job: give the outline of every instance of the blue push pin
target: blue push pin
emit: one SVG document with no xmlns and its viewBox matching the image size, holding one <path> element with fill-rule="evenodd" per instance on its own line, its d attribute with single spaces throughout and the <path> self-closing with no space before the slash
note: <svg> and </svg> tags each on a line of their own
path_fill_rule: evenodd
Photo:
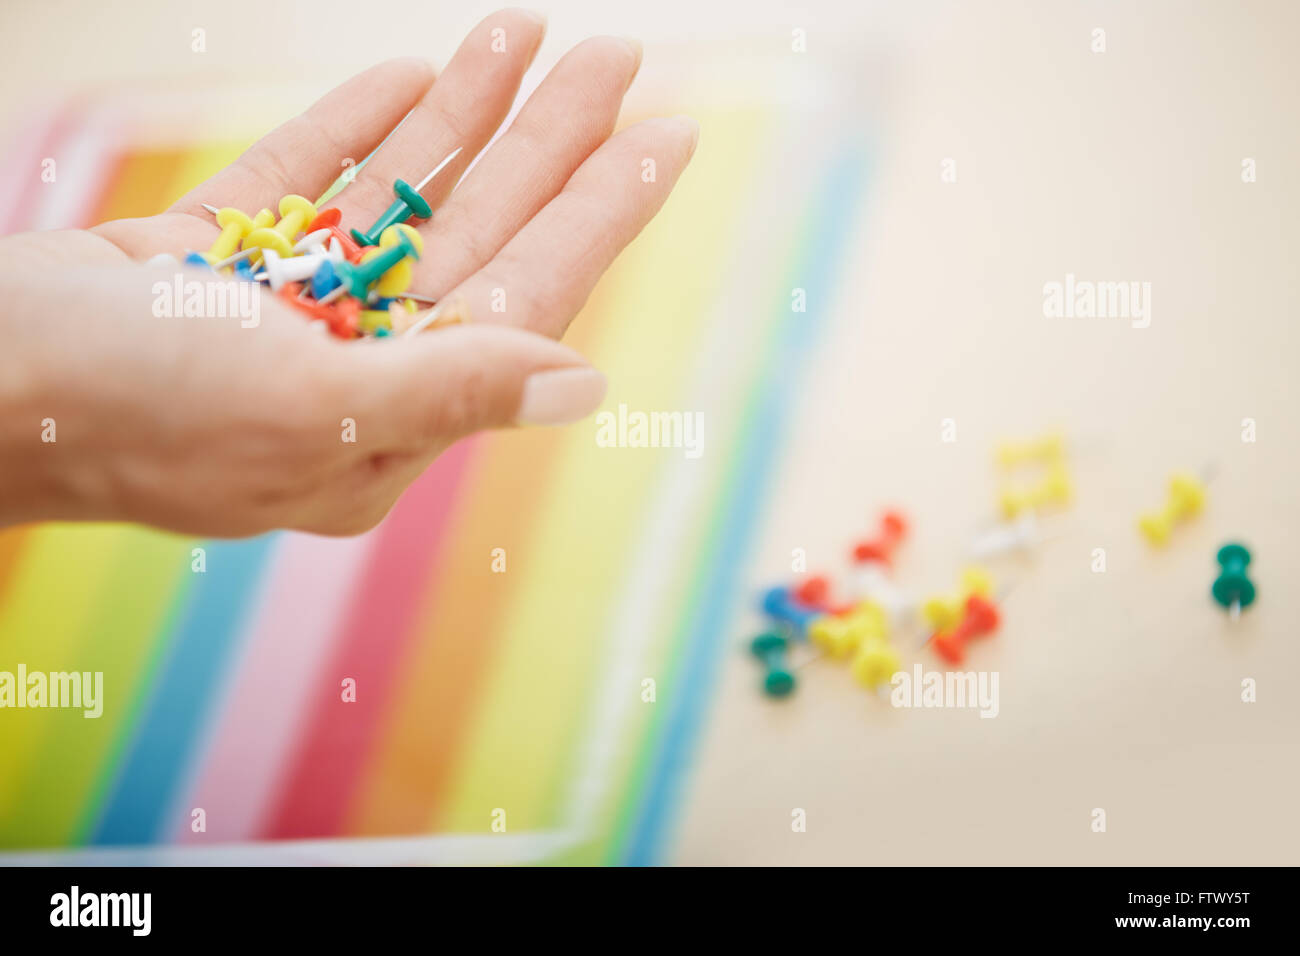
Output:
<svg viewBox="0 0 1300 956">
<path fill-rule="evenodd" d="M 183 259 L 183 265 L 199 267 L 207 271 L 214 271 L 212 265 L 204 255 L 190 250 Z"/>
<path fill-rule="evenodd" d="M 806 636 L 807 628 L 811 622 L 822 616 L 821 612 L 805 609 L 792 600 L 787 588 L 776 586 L 763 592 L 761 603 L 762 611 L 777 622 L 787 624 L 801 637 Z"/>
</svg>

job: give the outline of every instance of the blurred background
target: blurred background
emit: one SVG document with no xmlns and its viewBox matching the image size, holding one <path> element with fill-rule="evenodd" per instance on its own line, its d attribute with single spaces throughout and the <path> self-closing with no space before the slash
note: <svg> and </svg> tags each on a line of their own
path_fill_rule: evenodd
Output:
<svg viewBox="0 0 1300 956">
<path fill-rule="evenodd" d="M 1297 229 L 1296 6 L 1285 2 L 658 3 L 546 2 L 550 28 L 522 96 L 575 41 L 598 32 L 641 38 L 646 54 L 620 123 L 685 111 L 702 123 L 699 152 L 663 212 L 608 272 L 569 337 L 611 380 L 605 408 L 702 414 L 704 451 L 598 446 L 595 426 L 474 438 L 440 458 L 377 530 L 349 541 L 283 533 L 245 542 L 199 542 L 131 527 L 35 526 L 0 531 L 0 670 L 104 672 L 104 716 L 52 710 L 0 711 L 0 861 L 148 862 L 1130 864 L 1295 863 L 1300 837 L 1293 809 L 1300 705 L 1285 688 L 1300 659 L 1289 633 L 1297 571 L 1295 328 Z M 493 4 L 173 2 L 7 2 L 0 9 L 0 231 L 66 227 L 159 212 L 265 132 L 353 73 L 388 56 L 420 54 L 442 63 Z M 898 585 L 914 596 L 951 590 L 975 533 L 997 519 L 994 443 L 1055 428 L 1068 434 L 1075 499 L 1034 554 L 991 564 L 1005 592 L 1003 630 L 971 651 L 968 667 L 1001 675 L 998 717 L 962 710 L 897 710 L 856 686 L 844 667 L 796 650 L 798 689 L 788 700 L 765 700 L 747 642 L 763 625 L 754 598 L 767 585 L 801 581 L 791 555 L 834 575 L 886 505 L 905 509 L 913 528 L 894 568 Z M 1151 321 L 1045 317 L 1043 287 L 1066 279 L 1151 283 Z M 1214 466 L 1207 512 L 1155 552 L 1134 531 L 1136 514 L 1162 504 L 1169 472 Z M 1260 601 L 1234 623 L 1208 598 L 1219 544 L 1249 543 Z M 895 637 L 905 666 L 944 667 L 910 630 Z M 207 573 L 190 573 L 191 548 L 207 548 Z M 57 181 L 41 182 L 45 158 L 57 159 Z"/>
</svg>

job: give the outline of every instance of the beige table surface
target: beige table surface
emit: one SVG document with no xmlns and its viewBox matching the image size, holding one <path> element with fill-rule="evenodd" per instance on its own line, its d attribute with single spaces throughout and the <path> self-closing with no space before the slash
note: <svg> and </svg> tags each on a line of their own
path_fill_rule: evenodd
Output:
<svg viewBox="0 0 1300 956">
<path fill-rule="evenodd" d="M 1002 560 L 994 567 L 1010 585 L 1004 632 L 971 654 L 969 668 L 1000 672 L 1000 715 L 992 720 L 959 710 L 894 710 L 854 688 L 844 668 L 821 662 L 802 668 L 798 695 L 775 706 L 755 693 L 756 665 L 732 653 L 689 789 L 675 860 L 682 863 L 1087 864 L 1296 863 L 1300 646 L 1294 631 L 1298 561 L 1296 331 L 1300 136 L 1296 125 L 1300 70 L 1292 47 L 1300 12 L 1293 4 L 964 4 L 936 28 L 905 83 L 882 158 L 855 275 L 838 306 L 851 316 L 825 344 L 819 376 L 802 398 L 812 410 L 779 475 L 784 508 L 770 517 L 762 534 L 765 581 L 788 579 L 791 549 L 806 548 L 811 566 L 837 567 L 845 545 L 880 504 L 902 501 L 916 518 L 916 534 L 899 561 L 899 581 L 922 593 L 950 586 L 970 531 L 993 513 L 993 442 L 1059 424 L 1072 436 L 1077 502 L 1035 561 Z M 1142 330 L 1121 319 L 1045 319 L 1041 287 L 1070 273 L 1081 279 L 1150 281 L 1153 321 Z M 1135 533 L 1135 514 L 1162 501 L 1169 470 L 1216 465 L 1207 512 L 1156 554 Z M 1232 538 L 1252 546 L 1259 602 L 1234 625 L 1208 598 L 1217 546 Z M 940 160 L 957 159 L 958 183 L 940 183 Z M 1107 29 L 1107 53 L 1089 52 L 1092 27 Z M 1242 157 L 1257 159 L 1258 182 L 1241 182 Z M 1258 702 L 1241 702 L 1242 679 L 1257 681 Z M 957 442 L 940 442 L 942 419 L 955 419 Z M 1091 571 L 1093 548 L 1106 549 L 1107 572 Z M 1242 443 L 1242 419 L 1256 420 L 1257 442 Z M 1091 832 L 1093 808 L 1107 812 L 1106 833 Z M 793 809 L 806 811 L 807 832 L 792 832 Z"/>
</svg>

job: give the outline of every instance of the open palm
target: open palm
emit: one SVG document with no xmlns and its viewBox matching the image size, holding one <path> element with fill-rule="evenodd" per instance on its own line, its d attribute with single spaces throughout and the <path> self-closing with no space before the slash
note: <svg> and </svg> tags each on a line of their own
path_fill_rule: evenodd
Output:
<svg viewBox="0 0 1300 956">
<path fill-rule="evenodd" d="M 423 59 L 389 60 L 353 78 L 255 144 L 241 158 L 156 217 L 107 222 L 88 230 L 21 235 L 5 239 L 1 287 L 15 314 L 57 311 L 71 321 L 50 320 L 39 332 L 6 329 L 43 390 L 31 413 L 60 419 L 59 453 L 97 478 L 79 479 L 65 496 L 0 513 L 0 522 L 40 517 L 125 518 L 203 534 L 248 534 L 276 526 L 349 533 L 373 525 L 434 456 L 465 433 L 531 418 L 546 425 L 564 418 L 552 395 L 528 403 L 528 384 L 538 372 L 569 372 L 569 391 L 596 388 L 581 382 L 582 358 L 556 342 L 612 260 L 659 209 L 693 152 L 698 129 L 687 117 L 647 120 L 612 135 L 622 100 L 641 62 L 637 44 L 610 37 L 580 43 L 557 64 L 497 141 L 483 151 L 505 119 L 546 30 L 537 14 L 505 9 L 476 26 L 439 77 Z M 423 192 L 435 213 L 418 226 L 425 242 L 411 290 L 452 304 L 471 324 L 392 342 L 341 343 L 315 336 L 303 318 L 265 295 L 259 334 L 213 323 L 140 324 L 125 317 L 149 313 L 144 270 L 121 268 L 163 252 L 206 251 L 220 231 L 202 203 L 254 212 L 293 192 L 313 198 L 383 142 L 383 146 L 335 200 L 345 227 L 367 228 L 391 204 L 394 179 L 415 182 L 458 146 L 463 151 Z M 356 448 L 339 448 L 339 415 L 368 424 Z M 52 488 L 69 482 L 41 473 L 52 453 L 28 472 Z M 51 283 L 63 286 L 57 308 L 40 291 Z M 655 177 L 641 176 L 647 158 L 655 161 Z M 474 157 L 479 163 L 451 192 Z"/>
</svg>

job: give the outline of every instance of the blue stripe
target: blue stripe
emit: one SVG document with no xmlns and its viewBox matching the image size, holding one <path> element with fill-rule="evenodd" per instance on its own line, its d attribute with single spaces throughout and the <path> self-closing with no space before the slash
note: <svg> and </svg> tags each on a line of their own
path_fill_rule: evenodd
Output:
<svg viewBox="0 0 1300 956">
<path fill-rule="evenodd" d="M 742 575 L 754 550 L 758 514 L 770 495 L 775 466 L 808 352 L 828 321 L 835 280 L 844 259 L 850 228 L 868 177 L 864 156 L 852 149 L 836 159 L 809 222 L 809 241 L 791 278 L 793 285 L 806 289 L 810 310 L 799 315 L 782 309 L 781 324 L 763 368 L 745 425 L 746 431 L 721 502 L 720 530 L 704 560 L 705 569 L 692 596 L 695 617 L 685 622 L 682 661 L 669 684 L 673 692 L 624 859 L 630 865 L 653 865 L 664 851 L 672 814 L 693 754 L 696 734 L 704 725 L 709 696 L 731 636 L 732 612 L 742 599 Z"/>
<path fill-rule="evenodd" d="M 269 535 L 244 542 L 206 542 L 206 572 L 195 575 L 168 654 L 161 666 L 150 698 L 90 842 L 101 844 L 143 844 L 165 841 L 167 816 L 180 784 L 187 778 L 204 725 L 256 597 L 271 545 L 280 536 Z"/>
</svg>

